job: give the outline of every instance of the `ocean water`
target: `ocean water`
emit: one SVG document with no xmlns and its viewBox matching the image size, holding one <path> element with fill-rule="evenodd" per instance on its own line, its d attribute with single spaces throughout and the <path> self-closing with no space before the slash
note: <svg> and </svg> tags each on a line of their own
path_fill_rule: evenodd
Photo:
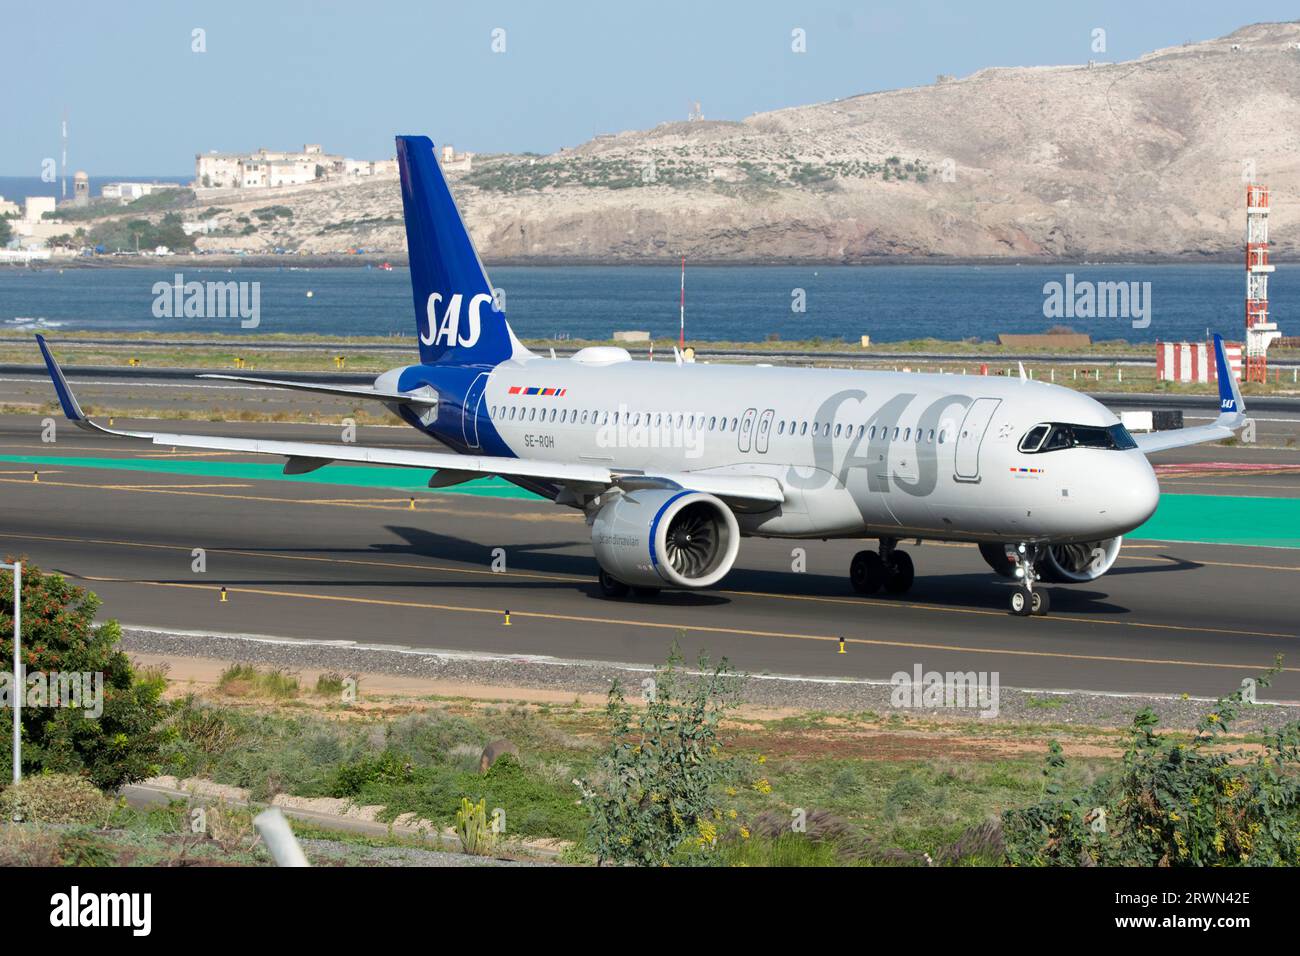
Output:
<svg viewBox="0 0 1300 956">
<path fill-rule="evenodd" d="M 999 332 L 1038 332 L 1062 324 L 1099 340 L 1124 339 L 1132 342 L 1203 339 L 1208 328 L 1239 339 L 1244 325 L 1244 268 L 1229 264 L 1022 266 L 903 265 L 847 267 L 689 267 L 686 276 L 686 328 L 688 341 L 762 341 L 774 335 L 783 340 L 857 341 L 865 333 L 878 343 L 923 338 L 994 340 Z M 413 302 L 406 269 L 348 268 L 201 269 L 178 267 L 33 268 L 0 267 L 0 329 L 41 325 L 49 329 L 218 332 L 238 334 L 301 333 L 414 336 Z M 493 283 L 504 291 L 509 320 L 520 338 L 608 338 L 615 330 L 640 329 L 675 340 L 678 327 L 679 272 L 676 267 L 587 267 L 498 267 L 490 270 Z M 258 282 L 261 319 L 256 329 L 241 329 L 238 318 L 155 318 L 155 283 L 172 283 L 178 270 L 186 280 Z M 1135 282 L 1149 308 L 1147 327 L 1135 328 L 1131 317 L 1049 317 L 1044 314 L 1045 286 L 1065 282 L 1069 272 L 1077 288 L 1082 282 Z M 1285 334 L 1300 331 L 1300 266 L 1281 264 L 1270 282 L 1272 312 Z"/>
</svg>

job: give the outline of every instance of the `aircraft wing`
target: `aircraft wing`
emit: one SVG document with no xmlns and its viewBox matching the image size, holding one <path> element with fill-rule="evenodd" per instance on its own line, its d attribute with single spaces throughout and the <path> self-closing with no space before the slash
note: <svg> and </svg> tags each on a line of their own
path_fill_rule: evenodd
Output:
<svg viewBox="0 0 1300 956">
<path fill-rule="evenodd" d="M 435 405 L 438 399 L 436 395 L 425 392 L 385 392 L 373 387 L 361 386 L 342 386 L 324 383 L 302 382 L 211 373 L 206 373 L 195 376 L 199 378 L 232 381 L 278 388 L 295 390 L 346 397 L 381 401 L 389 403 L 420 405 Z"/>
<path fill-rule="evenodd" d="M 442 487 L 480 477 L 526 478 L 556 483 L 593 495 L 614 487 L 676 486 L 716 495 L 731 502 L 749 504 L 779 504 L 786 496 L 779 480 L 766 476 L 717 473 L 671 473 L 653 474 L 598 465 L 505 457 L 460 455 L 454 453 L 369 447 L 355 444 L 312 443 L 159 432 L 131 431 L 106 428 L 87 418 L 41 334 L 36 337 L 65 416 L 81 429 L 117 437 L 147 440 L 158 445 L 287 457 L 286 474 L 303 474 L 335 461 L 354 462 L 433 470 L 430 487 Z"/>
<path fill-rule="evenodd" d="M 1227 362 L 1221 336 L 1216 332 L 1213 337 L 1220 404 L 1220 413 L 1217 419 L 1211 424 L 1172 430 L 1147 433 L 1133 436 L 1140 450 L 1148 454 L 1153 452 L 1231 438 L 1246 422 L 1245 407 L 1238 384 Z"/>
</svg>

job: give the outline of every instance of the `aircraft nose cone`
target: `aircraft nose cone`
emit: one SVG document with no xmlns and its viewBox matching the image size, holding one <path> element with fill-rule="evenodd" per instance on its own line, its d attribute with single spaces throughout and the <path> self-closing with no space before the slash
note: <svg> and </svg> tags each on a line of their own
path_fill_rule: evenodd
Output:
<svg viewBox="0 0 1300 956">
<path fill-rule="evenodd" d="M 1153 515 L 1158 505 L 1160 493 L 1158 481 L 1150 464 L 1141 452 L 1132 452 L 1127 457 L 1124 467 L 1120 469 L 1120 483 L 1113 491 L 1114 505 L 1110 515 L 1117 525 L 1122 525 L 1126 533 L 1143 524 Z"/>
</svg>

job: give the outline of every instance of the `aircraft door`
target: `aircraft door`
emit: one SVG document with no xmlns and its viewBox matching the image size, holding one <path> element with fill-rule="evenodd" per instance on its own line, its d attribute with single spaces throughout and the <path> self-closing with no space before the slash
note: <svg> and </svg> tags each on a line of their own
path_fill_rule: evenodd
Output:
<svg viewBox="0 0 1300 956">
<path fill-rule="evenodd" d="M 738 447 L 741 452 L 750 452 L 751 445 L 757 412 L 756 408 L 749 408 L 744 412 L 739 426 L 738 441 Z"/>
<path fill-rule="evenodd" d="M 480 448 L 478 429 L 477 414 L 484 395 L 489 373 L 483 372 L 476 377 L 467 392 L 462 411 L 462 432 L 465 444 L 471 448 Z"/>
<path fill-rule="evenodd" d="M 756 440 L 756 449 L 759 453 L 766 454 L 768 450 L 772 424 L 774 416 L 774 409 L 767 409 L 763 413 L 759 420 L 757 429 Z"/>
<path fill-rule="evenodd" d="M 954 458 L 955 478 L 960 481 L 975 482 L 980 481 L 979 464 L 979 452 L 986 431 L 993 415 L 1001 400 L 993 398 L 978 398 L 971 404 L 957 432 Z"/>
</svg>

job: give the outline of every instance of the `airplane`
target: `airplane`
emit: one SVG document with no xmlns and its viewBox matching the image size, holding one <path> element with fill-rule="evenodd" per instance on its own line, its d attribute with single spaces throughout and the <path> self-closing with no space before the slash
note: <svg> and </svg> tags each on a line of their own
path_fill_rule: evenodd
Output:
<svg viewBox="0 0 1300 956">
<path fill-rule="evenodd" d="M 1218 335 L 1213 336 L 1221 413 L 1212 424 L 1132 436 L 1113 412 L 1088 396 L 1055 384 L 1005 377 L 693 363 L 675 350 L 673 361 L 637 362 L 621 347 L 587 346 L 567 359 L 535 355 L 514 336 L 426 136 L 400 136 L 396 139 L 420 362 L 384 372 L 368 388 L 209 373 L 205 377 L 377 402 L 449 450 L 431 451 L 121 430 L 104 427 L 86 418 L 42 334 L 36 337 L 65 416 L 84 430 L 161 445 L 285 457 L 286 474 L 302 474 L 336 461 L 429 469 L 431 489 L 496 475 L 563 506 L 583 510 L 591 530 L 600 593 L 611 599 L 713 587 L 734 567 L 742 537 L 875 540 L 877 548 L 856 553 L 847 574 L 859 594 L 904 594 L 913 584 L 915 564 L 899 542 L 930 540 L 974 543 L 993 572 L 1013 580 L 1009 609 L 1017 616 L 1046 615 L 1050 601 L 1043 582 L 1080 583 L 1096 580 L 1113 566 L 1125 536 L 1155 512 L 1160 492 L 1147 453 L 1230 437 L 1246 423 L 1245 406 Z"/>
</svg>

